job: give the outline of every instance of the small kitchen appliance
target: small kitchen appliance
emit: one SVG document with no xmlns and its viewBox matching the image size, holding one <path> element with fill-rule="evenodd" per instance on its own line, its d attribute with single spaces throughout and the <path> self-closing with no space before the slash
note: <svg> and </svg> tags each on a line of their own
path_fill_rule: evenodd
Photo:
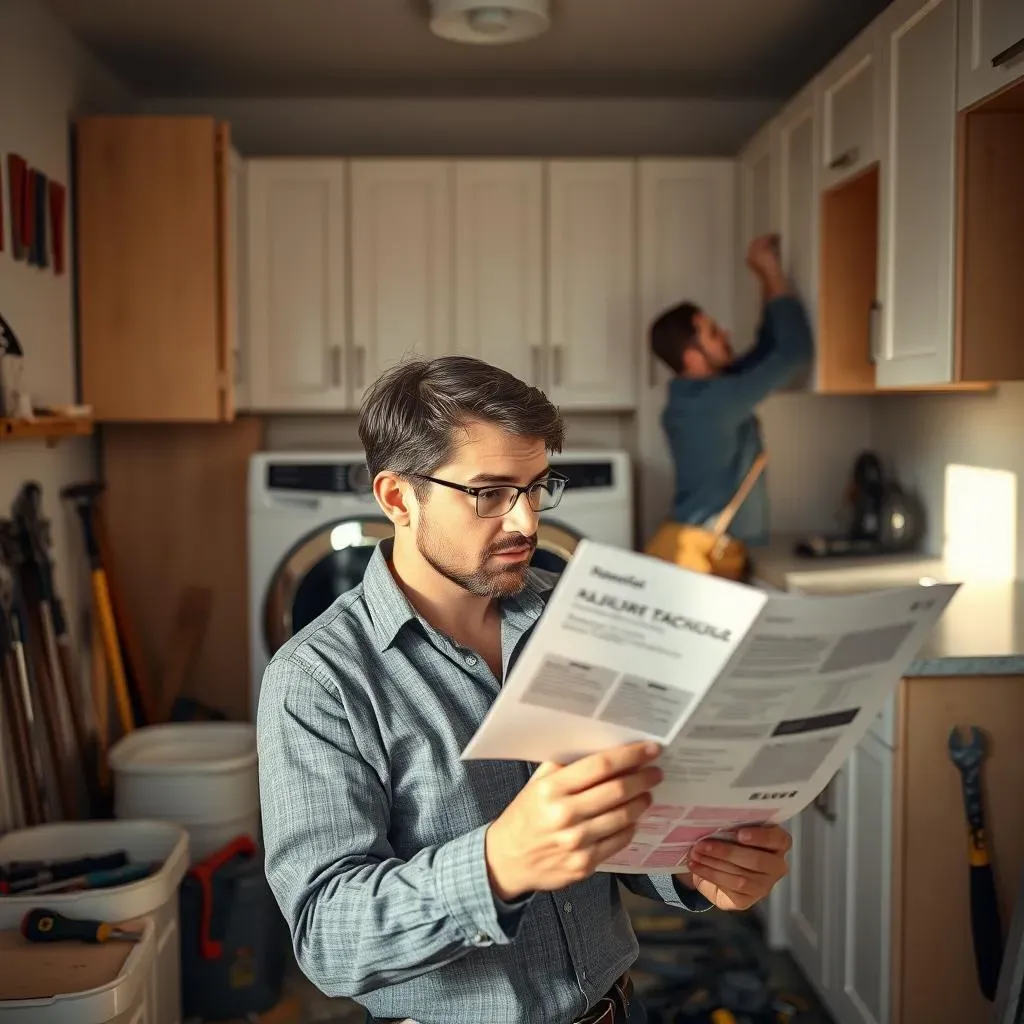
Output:
<svg viewBox="0 0 1024 1024">
<path fill-rule="evenodd" d="M 894 553 L 904 553 L 914 549 L 920 541 L 924 531 L 924 516 L 919 505 L 896 480 L 886 475 L 881 458 L 873 451 L 862 451 L 855 460 L 840 517 L 844 527 L 836 533 L 811 535 L 799 541 L 795 547 L 795 554 L 805 557 L 869 556 Z"/>
</svg>

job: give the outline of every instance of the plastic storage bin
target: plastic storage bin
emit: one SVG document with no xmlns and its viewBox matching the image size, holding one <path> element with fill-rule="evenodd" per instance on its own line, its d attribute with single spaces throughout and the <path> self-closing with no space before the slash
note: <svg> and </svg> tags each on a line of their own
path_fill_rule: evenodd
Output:
<svg viewBox="0 0 1024 1024">
<path fill-rule="evenodd" d="M 0 862 L 42 860 L 93 855 L 124 849 L 131 861 L 163 860 L 163 866 L 150 877 L 122 886 L 73 892 L 0 897 L 0 929 L 18 928 L 26 911 L 42 905 L 71 917 L 119 921 L 150 917 L 154 928 L 154 959 L 146 985 L 146 1004 L 154 1010 L 148 1019 L 158 1024 L 178 1024 L 181 1018 L 181 962 L 179 889 L 189 865 L 189 835 L 182 826 L 169 822 L 140 820 L 79 822 L 44 825 L 12 832 L 0 839 Z"/>
<path fill-rule="evenodd" d="M 120 819 L 143 818 L 171 821 L 184 825 L 190 836 L 190 855 L 193 861 L 200 860 L 240 835 L 248 835 L 257 843 L 261 842 L 258 774 L 255 727 L 252 723 L 218 722 L 193 722 L 141 727 L 119 741 L 110 751 L 109 762 L 114 782 L 114 815 Z"/>
<path fill-rule="evenodd" d="M 140 923 L 141 941 L 132 944 L 127 958 L 114 978 L 83 991 L 41 998 L 0 1000 L 0 1024 L 139 1024 L 160 1019 L 151 982 L 155 970 L 156 950 L 155 926 L 152 917 Z M 55 963 L 68 962 L 68 953 L 57 952 L 53 957 Z M 40 950 L 38 955 L 49 953 L 53 947 L 45 951 Z"/>
</svg>

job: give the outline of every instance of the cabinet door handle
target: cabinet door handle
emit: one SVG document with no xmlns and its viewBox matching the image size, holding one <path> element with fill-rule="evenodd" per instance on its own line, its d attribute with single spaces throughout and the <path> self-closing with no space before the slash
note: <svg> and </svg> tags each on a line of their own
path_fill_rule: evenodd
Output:
<svg viewBox="0 0 1024 1024">
<path fill-rule="evenodd" d="M 552 348 L 553 376 L 553 386 L 561 386 L 562 370 L 562 348 L 559 344 Z"/>
<path fill-rule="evenodd" d="M 857 161 L 859 154 L 859 147 L 852 147 L 833 159 L 829 165 L 829 169 L 833 170 L 851 166 Z"/>
<path fill-rule="evenodd" d="M 353 375 L 354 379 L 354 386 L 357 391 L 363 388 L 364 384 L 365 350 L 363 346 L 359 345 L 354 347 L 355 367 Z"/>
<path fill-rule="evenodd" d="M 539 345 L 531 345 L 531 373 L 532 383 L 537 387 L 541 387 L 543 383 L 541 380 L 541 350 Z"/>
<path fill-rule="evenodd" d="M 876 301 L 871 304 L 869 315 L 869 360 L 871 364 L 876 364 L 879 358 L 878 339 L 878 331 L 881 308 L 881 304 Z"/>
<path fill-rule="evenodd" d="M 243 379 L 242 366 L 242 354 L 240 349 L 236 348 L 233 350 L 234 364 L 234 382 L 236 385 L 240 385 Z"/>
<path fill-rule="evenodd" d="M 1014 61 L 1017 57 L 1024 56 L 1024 37 L 994 56 L 991 61 L 993 67 L 999 67 Z"/>
<path fill-rule="evenodd" d="M 333 386 L 341 386 L 341 354 L 342 356 L 341 346 L 335 345 L 330 348 L 331 362 L 331 380 Z"/>
</svg>

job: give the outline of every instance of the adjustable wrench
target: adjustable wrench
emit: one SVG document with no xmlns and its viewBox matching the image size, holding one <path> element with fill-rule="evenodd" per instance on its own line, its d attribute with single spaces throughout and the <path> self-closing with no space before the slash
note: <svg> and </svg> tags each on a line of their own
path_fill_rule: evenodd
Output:
<svg viewBox="0 0 1024 1024">
<path fill-rule="evenodd" d="M 984 734 L 975 726 L 970 726 L 968 741 L 963 739 L 957 726 L 951 730 L 948 741 L 950 758 L 961 774 L 963 797 L 969 837 L 968 850 L 971 924 L 978 981 L 983 994 L 990 1002 L 995 996 L 1002 959 L 1002 934 L 993 872 L 986 840 L 981 784 L 981 767 L 986 755 Z"/>
</svg>

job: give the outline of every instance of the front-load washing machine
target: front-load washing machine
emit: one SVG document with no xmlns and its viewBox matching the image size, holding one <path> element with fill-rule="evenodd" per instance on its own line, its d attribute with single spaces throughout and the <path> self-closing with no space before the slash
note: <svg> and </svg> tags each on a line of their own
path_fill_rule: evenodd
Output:
<svg viewBox="0 0 1024 1024">
<path fill-rule="evenodd" d="M 250 660 L 252 677 L 251 712 L 255 716 L 263 673 L 270 656 L 295 633 L 322 613 L 336 598 L 359 583 L 377 542 L 393 534 L 393 529 L 375 501 L 362 452 L 260 452 L 250 458 L 248 492 L 249 610 Z M 533 564 L 556 571 L 564 566 L 583 537 L 626 548 L 633 547 L 633 493 L 631 460 L 625 452 L 576 450 L 550 456 L 551 465 L 569 480 L 559 506 L 542 515 Z"/>
</svg>

